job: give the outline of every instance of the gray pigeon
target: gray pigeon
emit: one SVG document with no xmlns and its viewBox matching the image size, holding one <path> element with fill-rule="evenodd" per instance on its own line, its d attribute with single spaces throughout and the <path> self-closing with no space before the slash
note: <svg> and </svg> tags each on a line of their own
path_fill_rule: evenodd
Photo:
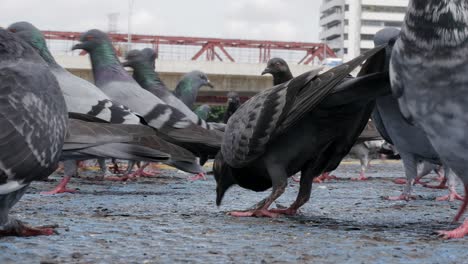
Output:
<svg viewBox="0 0 468 264">
<path fill-rule="evenodd" d="M 206 74 L 200 71 L 191 71 L 193 72 L 186 73 L 179 82 L 176 87 L 174 91 L 174 95 L 187 105 L 188 108 L 193 109 L 199 91 L 201 87 L 206 86 L 213 88 L 214 87 L 209 80 Z"/>
<path fill-rule="evenodd" d="M 205 119 L 201 118 L 195 113 L 183 102 L 168 90 L 168 88 L 160 78 L 158 73 L 154 71 L 154 61 L 156 54 L 152 49 L 148 48 L 141 50 L 132 50 L 126 55 L 126 60 L 122 65 L 133 68 L 133 78 L 137 81 L 140 86 L 153 94 L 169 105 L 177 109 L 182 112 L 194 123 L 199 125 L 204 128 L 213 129 L 207 124 Z"/>
<path fill-rule="evenodd" d="M 390 69 L 391 75 L 392 91 L 398 102 L 402 114 L 409 122 L 413 122 L 424 130 L 430 142 L 441 158 L 462 180 L 465 188 L 465 198 L 455 219 L 456 222 L 462 217 L 468 204 L 468 157 L 466 153 L 468 142 L 466 135 L 468 128 L 467 110 L 468 104 L 467 78 L 468 60 L 468 8 L 466 1 L 410 0 L 409 5 L 402 29 L 401 35 L 393 50 Z M 441 231 L 440 234 L 446 238 L 461 238 L 468 234 L 468 218 L 458 229 L 450 231 Z"/>
<path fill-rule="evenodd" d="M 32 228 L 16 220 L 8 217 L 9 210 L 17 203 L 24 194 L 31 181 L 42 179 L 50 175 L 57 168 L 67 128 L 67 113 L 65 101 L 56 80 L 41 57 L 26 43 L 6 30 L 0 28 L 0 125 L 1 129 L 0 138 L 1 144 L 0 149 L 0 236 L 11 235 L 21 236 L 50 235 L 54 233 L 53 229 L 45 227 Z"/>
<path fill-rule="evenodd" d="M 353 180 L 365 180 L 369 179 L 365 176 L 365 171 L 368 166 L 370 150 L 365 143 L 367 141 L 371 141 L 380 140 L 381 138 L 379 134 L 376 130 L 374 125 L 369 121 L 365 128 L 359 137 L 356 143 L 356 146 L 350 149 L 350 151 L 353 157 L 359 158 L 361 165 L 361 172 L 358 178 L 353 178 Z M 273 74 L 273 85 L 278 85 L 285 82 L 292 80 L 293 76 L 286 61 L 280 58 L 273 58 L 268 61 L 267 66 L 262 73 L 262 75 L 267 74 Z M 326 180 L 339 179 L 335 176 L 330 174 L 330 172 L 326 172 L 320 176 L 315 178 L 314 181 L 316 183 L 320 183 Z M 291 178 L 298 183 L 299 181 L 296 177 Z"/>
<path fill-rule="evenodd" d="M 412 187 L 418 175 L 417 166 L 420 161 L 426 161 L 438 164 L 442 164 L 438 154 L 431 144 L 425 132 L 419 127 L 408 123 L 403 117 L 399 109 L 397 100 L 391 95 L 381 97 L 376 99 L 376 108 L 373 114 L 374 119 L 377 120 L 376 125 L 384 137 L 389 137 L 385 139 L 392 143 L 398 151 L 402 159 L 407 179 L 405 188 L 401 196 L 387 197 L 391 200 L 408 200 L 412 199 L 411 192 Z M 375 34 L 374 41 L 377 46 L 383 43 L 391 43 L 388 48 L 387 53 L 386 68 L 390 61 L 391 50 L 400 33 L 399 29 L 391 28 L 385 28 Z M 444 169 L 446 175 L 451 173 L 448 167 Z M 454 191 L 453 185 L 449 190 Z"/>
<path fill-rule="evenodd" d="M 241 105 L 240 98 L 238 94 L 238 93 L 232 91 L 227 94 L 228 101 L 227 99 L 227 105 L 226 110 L 223 117 L 223 122 L 226 123 L 227 123 L 229 119 Z"/>
<path fill-rule="evenodd" d="M 293 215 L 310 198 L 312 180 L 323 172 L 334 170 L 349 151 L 368 121 L 373 106 L 373 97 L 390 93 L 390 88 L 380 89 L 382 83 L 389 83 L 388 73 L 373 73 L 343 82 L 350 72 L 368 58 L 367 64 L 363 66 L 362 73 L 372 69 L 373 58 L 384 51 L 384 46 L 372 50 L 345 64 L 319 75 L 317 70 L 305 73 L 287 82 L 263 91 L 248 100 L 231 117 L 228 122 L 221 150 L 216 157 L 213 167 L 217 185 L 216 205 L 220 205 L 226 190 L 235 184 L 256 191 L 264 191 L 273 187 L 271 195 L 257 204 L 251 210 L 229 213 L 234 216 L 260 216 L 275 217 L 278 213 Z M 302 171 L 299 193 L 296 200 L 288 209 L 268 210 L 270 206 L 284 191 L 287 184 L 287 178 Z"/>
<path fill-rule="evenodd" d="M 55 60 L 48 49 L 43 35 L 38 29 L 28 22 L 18 22 L 9 26 L 8 30 L 14 33 L 32 46 L 46 62 L 49 66 L 51 71 L 56 78 L 59 84 L 66 101 L 68 111 L 93 116 L 107 122 L 119 124 L 141 124 L 141 118 L 124 106 L 114 102 L 105 94 L 101 90 L 91 83 L 72 74 L 61 67 Z M 173 145 L 172 148 L 164 148 L 171 156 L 171 161 L 165 162 L 187 172 L 196 173 L 203 172 L 202 168 L 196 165 L 195 160 L 191 166 L 188 166 L 186 158 L 187 154 L 185 150 Z M 72 168 L 66 168 L 66 172 L 72 172 L 69 176 L 67 173 L 60 184 L 53 191 L 45 193 L 52 194 L 72 191 L 74 190 L 66 189 L 66 185 L 72 176 L 77 175 L 77 170 L 73 171 L 76 167 L 76 163 Z M 157 146 L 163 140 L 157 137 L 151 137 L 147 139 L 153 146 Z M 127 176 L 120 179 L 126 179 L 129 175 L 127 172 Z M 133 164 L 129 166 L 130 171 L 133 166 Z M 101 159 L 100 164 L 104 163 Z M 66 166 L 71 164 L 69 161 Z"/>
<path fill-rule="evenodd" d="M 113 46 L 107 35 L 99 30 L 94 29 L 83 33 L 80 39 L 81 43 L 76 44 L 72 49 L 82 49 L 87 51 L 90 55 L 93 70 L 94 78 L 96 85 L 113 100 L 129 107 L 134 111 L 143 117 L 147 124 L 158 130 L 158 135 L 169 141 L 187 149 L 198 155 L 214 155 L 220 148 L 222 137 L 222 133 L 214 130 L 208 130 L 201 127 L 194 123 L 181 111 L 165 103 L 159 98 L 153 94 L 142 88 L 138 84 L 125 70 L 118 59 Z"/>
</svg>

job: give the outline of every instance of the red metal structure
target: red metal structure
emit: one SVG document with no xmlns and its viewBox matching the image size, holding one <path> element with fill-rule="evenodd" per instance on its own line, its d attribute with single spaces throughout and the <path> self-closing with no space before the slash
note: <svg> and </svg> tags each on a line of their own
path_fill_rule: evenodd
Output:
<svg viewBox="0 0 468 264">
<path fill-rule="evenodd" d="M 193 55 L 192 60 L 198 60 L 204 53 L 207 61 L 211 61 L 215 60 L 235 62 L 235 58 L 229 54 L 226 48 L 240 48 L 259 49 L 259 63 L 266 63 L 270 58 L 271 50 L 281 50 L 304 51 L 306 56 L 297 63 L 310 64 L 316 57 L 321 61 L 326 58 L 336 58 L 335 53 L 325 44 L 319 43 L 297 42 L 264 41 L 260 40 L 225 39 L 215 38 L 184 37 L 174 36 L 143 35 L 132 35 L 132 43 L 143 43 L 152 44 L 158 50 L 159 45 L 176 45 L 199 46 L 200 50 Z M 81 33 L 77 32 L 43 31 L 46 39 L 59 40 L 66 40 L 75 41 L 79 40 Z M 123 43 L 127 42 L 127 34 L 119 34 L 113 33 L 108 35 L 114 43 Z"/>
</svg>

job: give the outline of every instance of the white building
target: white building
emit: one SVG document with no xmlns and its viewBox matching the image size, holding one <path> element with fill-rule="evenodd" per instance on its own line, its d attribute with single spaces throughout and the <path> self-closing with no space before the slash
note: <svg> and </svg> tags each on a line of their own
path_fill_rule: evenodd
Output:
<svg viewBox="0 0 468 264">
<path fill-rule="evenodd" d="M 320 20 L 320 25 L 322 29 L 320 35 L 320 39 L 331 47 L 339 57 L 341 57 L 346 61 L 359 55 L 361 52 L 374 47 L 373 42 L 373 37 L 376 32 L 385 27 L 394 27 L 401 28 L 409 0 L 323 0 L 320 11 L 321 15 Z"/>
</svg>

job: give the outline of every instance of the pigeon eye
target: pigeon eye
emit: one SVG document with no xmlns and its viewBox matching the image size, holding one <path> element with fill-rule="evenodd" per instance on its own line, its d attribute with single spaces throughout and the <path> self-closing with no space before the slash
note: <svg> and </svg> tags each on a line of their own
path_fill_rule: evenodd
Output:
<svg viewBox="0 0 468 264">
<path fill-rule="evenodd" d="M 93 40 L 93 36 L 88 36 L 85 38 L 89 41 Z"/>
<path fill-rule="evenodd" d="M 13 33 L 16 33 L 17 30 L 15 29 L 10 29 L 9 31 Z"/>
</svg>

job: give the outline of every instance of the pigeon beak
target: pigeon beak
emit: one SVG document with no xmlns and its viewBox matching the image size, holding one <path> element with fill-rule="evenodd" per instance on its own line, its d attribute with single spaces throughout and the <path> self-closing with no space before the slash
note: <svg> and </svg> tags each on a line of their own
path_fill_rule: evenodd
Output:
<svg viewBox="0 0 468 264">
<path fill-rule="evenodd" d="M 123 67 L 130 67 L 130 65 L 129 61 L 125 61 L 121 63 Z"/>
<path fill-rule="evenodd" d="M 204 84 L 207 86 L 211 88 L 214 88 L 214 85 L 209 81 L 211 80 L 206 80 L 208 81 Z"/>
<path fill-rule="evenodd" d="M 267 67 L 268 68 L 265 68 L 261 74 L 262 75 L 264 75 L 270 73 L 271 75 L 271 69 Z"/>
<path fill-rule="evenodd" d="M 75 44 L 72 48 L 72 50 L 83 49 L 83 44 L 81 43 L 77 43 L 79 44 Z"/>
</svg>

